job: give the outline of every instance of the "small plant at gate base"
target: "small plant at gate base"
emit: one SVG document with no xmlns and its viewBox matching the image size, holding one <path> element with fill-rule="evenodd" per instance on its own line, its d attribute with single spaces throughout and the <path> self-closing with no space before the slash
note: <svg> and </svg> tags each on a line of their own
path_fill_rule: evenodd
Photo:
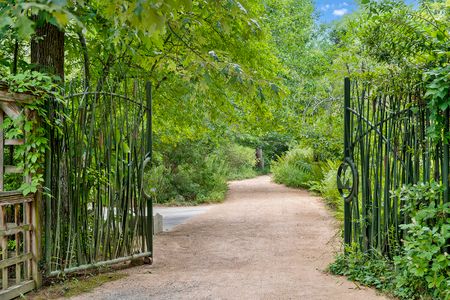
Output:
<svg viewBox="0 0 450 300">
<path fill-rule="evenodd" d="M 367 286 L 372 286 L 383 291 L 389 292 L 393 290 L 394 286 L 393 281 L 395 275 L 393 263 L 379 253 L 374 250 L 366 253 L 362 252 L 356 244 L 352 244 L 351 246 L 346 247 L 345 254 L 339 254 L 334 262 L 329 267 L 329 271 L 334 274 L 346 276 L 351 280 L 359 282 Z"/>
</svg>

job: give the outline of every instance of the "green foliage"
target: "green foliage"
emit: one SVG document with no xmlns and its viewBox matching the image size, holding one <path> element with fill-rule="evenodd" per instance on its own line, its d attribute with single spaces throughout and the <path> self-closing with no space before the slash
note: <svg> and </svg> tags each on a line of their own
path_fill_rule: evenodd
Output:
<svg viewBox="0 0 450 300">
<path fill-rule="evenodd" d="M 356 244 L 346 249 L 345 254 L 339 254 L 329 268 L 332 273 L 346 276 L 350 279 L 388 292 L 402 299 L 450 299 L 450 258 L 448 254 L 448 241 L 450 237 L 450 203 L 438 204 L 443 187 L 434 182 L 429 182 L 404 187 L 392 193 L 394 197 L 399 197 L 404 204 L 403 212 L 410 218 L 410 222 L 400 226 L 404 231 L 403 246 L 396 250 L 397 254 L 393 259 L 386 258 L 373 251 L 363 253 Z"/>
<path fill-rule="evenodd" d="M 23 182 L 19 189 L 25 194 L 36 192 L 38 188 L 44 181 L 42 172 L 42 168 L 44 161 L 44 156 L 49 144 L 44 124 L 50 128 L 60 131 L 61 123 L 50 119 L 48 112 L 48 103 L 51 101 L 55 103 L 64 104 L 59 88 L 52 77 L 36 72 L 27 72 L 22 73 L 5 77 L 5 81 L 8 87 L 9 91 L 14 92 L 31 94 L 35 97 L 33 102 L 24 104 L 24 113 L 15 119 L 8 118 L 4 119 L 3 128 L 5 131 L 5 137 L 9 139 L 16 139 L 26 137 L 25 143 L 16 147 L 14 154 L 14 159 L 19 167 L 23 168 L 25 176 L 32 175 L 32 182 Z M 15 184 L 11 183 L 12 187 Z"/>
<path fill-rule="evenodd" d="M 256 176 L 256 172 L 254 169 L 256 162 L 255 151 L 253 148 L 247 147 L 232 143 L 221 147 L 218 154 L 220 158 L 225 162 L 225 166 L 228 179 L 232 180 L 250 178 Z"/>
<path fill-rule="evenodd" d="M 434 69 L 425 74 L 427 82 L 426 88 L 427 90 L 425 96 L 429 100 L 427 104 L 430 111 L 430 119 L 433 121 L 428 129 L 428 133 L 436 140 L 442 137 L 446 140 L 450 140 L 450 137 L 444 128 L 445 120 L 445 111 L 449 109 L 449 104 L 448 97 L 450 90 L 450 79 L 448 75 L 450 71 L 450 65 Z"/>
<path fill-rule="evenodd" d="M 187 142 L 179 145 L 175 151 L 168 151 L 162 155 L 156 155 L 155 164 L 145 176 L 145 189 L 150 191 L 153 196 L 156 203 L 161 203 L 178 204 L 189 203 L 196 204 L 208 202 L 215 202 L 223 200 L 227 189 L 227 180 L 232 179 L 237 179 L 248 178 L 256 176 L 256 172 L 254 171 L 255 157 L 254 150 L 250 148 L 231 143 L 223 145 L 217 149 L 212 148 L 211 144 L 198 142 Z"/>
<path fill-rule="evenodd" d="M 372 286 L 378 289 L 389 292 L 393 290 L 395 285 L 394 281 L 395 279 L 395 274 L 394 267 L 391 261 L 374 251 L 370 253 L 362 253 L 357 245 L 354 244 L 346 248 L 346 254 L 337 254 L 335 261 L 329 265 L 329 271 L 334 274 L 346 276 L 351 280 L 359 282 L 367 286 Z"/>
<path fill-rule="evenodd" d="M 287 151 L 289 150 L 289 144 L 293 141 L 294 137 L 286 133 L 274 132 L 268 132 L 259 137 L 249 134 L 245 134 L 241 133 L 236 136 L 236 142 L 250 148 L 255 149 L 259 148 L 262 149 L 265 168 L 267 170 L 257 170 L 260 172 L 265 174 L 269 172 L 271 163 L 281 156 Z"/>
<path fill-rule="evenodd" d="M 408 217 L 412 218 L 416 215 L 418 210 L 421 210 L 427 207 L 431 204 L 439 203 L 440 199 L 443 190 L 443 186 L 433 181 L 428 183 L 420 183 L 413 185 L 406 185 L 401 188 L 397 190 L 392 191 L 392 197 L 398 197 L 403 204 L 402 210 Z"/>
<path fill-rule="evenodd" d="M 82 27 L 82 25 L 72 13 L 68 6 L 68 1 L 64 0 L 55 1 L 35 0 L 37 1 L 17 0 L 8 0 L 0 2 L 0 37 L 3 37 L 6 28 L 14 30 L 19 38 L 24 39 L 29 39 L 32 35 L 34 33 L 36 21 L 29 17 L 34 14 L 43 13 L 48 21 L 53 24 L 63 27 L 67 25 L 70 21 Z M 72 1 L 74 4 L 83 2 L 83 0 L 78 1 Z"/>
<path fill-rule="evenodd" d="M 321 180 L 322 176 L 321 170 L 318 163 L 314 161 L 313 152 L 312 148 L 305 148 L 295 147 L 282 156 L 275 162 L 271 166 L 275 182 L 282 183 L 288 186 L 295 187 L 301 187 L 306 188 L 310 186 L 313 181 Z"/>
<path fill-rule="evenodd" d="M 396 193 L 405 204 L 403 212 L 411 217 L 411 222 L 400 226 L 405 232 L 404 245 L 400 254 L 394 258 L 395 264 L 399 273 L 396 279 L 397 295 L 407 298 L 412 298 L 416 294 L 429 294 L 435 299 L 450 299 L 450 257 L 447 252 L 450 238 L 450 203 L 438 204 L 443 188 L 434 182 L 424 184 L 424 183 L 404 187 Z"/>
<path fill-rule="evenodd" d="M 342 221 L 344 216 L 344 202 L 341 195 L 339 193 L 337 187 L 337 170 L 340 164 L 340 161 L 332 161 L 330 160 L 322 165 L 322 172 L 323 176 L 322 180 L 313 182 L 310 187 L 311 190 L 318 192 L 325 201 L 329 207 L 333 210 L 337 219 Z"/>
</svg>

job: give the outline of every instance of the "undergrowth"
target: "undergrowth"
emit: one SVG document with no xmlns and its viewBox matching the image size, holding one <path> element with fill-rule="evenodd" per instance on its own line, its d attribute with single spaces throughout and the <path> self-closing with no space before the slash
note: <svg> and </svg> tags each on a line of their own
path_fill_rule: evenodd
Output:
<svg viewBox="0 0 450 300">
<path fill-rule="evenodd" d="M 145 188 L 153 197 L 154 203 L 168 205 L 195 205 L 203 203 L 210 203 L 223 201 L 227 190 L 227 181 L 255 177 L 258 173 L 254 170 L 255 162 L 255 154 L 254 149 L 231 143 L 217 148 L 206 143 L 187 143 L 179 145 L 174 149 L 165 153 L 156 152 L 154 156 L 154 165 L 145 176 Z"/>
<path fill-rule="evenodd" d="M 321 178 L 322 176 L 321 168 L 319 163 L 314 161 L 313 149 L 308 148 L 295 147 L 283 155 L 284 156 L 279 157 L 277 161 L 273 162 L 271 168 L 275 182 L 284 184 L 291 187 L 310 188 L 311 182 Z"/>
<path fill-rule="evenodd" d="M 450 203 L 442 204 L 437 204 L 442 190 L 440 186 L 435 183 L 421 183 L 413 186 L 406 186 L 399 190 L 394 192 L 393 196 L 399 197 L 406 204 L 403 209 L 403 213 L 410 216 L 411 221 L 401 226 L 403 238 L 398 245 L 393 258 L 384 257 L 375 250 L 363 253 L 357 245 L 347 248 L 345 254 L 339 254 L 329 268 L 332 273 L 346 276 L 350 279 L 368 286 L 372 286 L 402 299 L 434 299 L 450 300 L 450 258 L 448 254 L 450 235 Z"/>
<path fill-rule="evenodd" d="M 84 276 L 75 276 L 61 280 L 57 281 L 42 289 L 29 295 L 30 297 L 26 296 L 22 297 L 25 299 L 29 299 L 29 298 L 38 300 L 51 299 L 59 299 L 62 297 L 67 298 L 74 297 L 81 294 L 89 292 L 98 287 L 108 282 L 118 280 L 128 276 L 127 274 L 119 272 L 107 272 L 109 273 L 92 274 L 88 274 Z"/>
</svg>

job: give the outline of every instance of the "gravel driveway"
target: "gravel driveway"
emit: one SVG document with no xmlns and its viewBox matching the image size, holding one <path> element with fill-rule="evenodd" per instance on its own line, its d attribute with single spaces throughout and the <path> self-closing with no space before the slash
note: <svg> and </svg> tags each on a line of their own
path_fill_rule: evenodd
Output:
<svg viewBox="0 0 450 300">
<path fill-rule="evenodd" d="M 269 176 L 263 176 L 253 179 L 231 182 L 228 196 L 226 202 L 211 207 L 204 213 L 190 219 L 184 224 L 175 227 L 173 231 L 163 233 L 155 238 L 155 260 L 152 266 L 145 265 L 125 270 L 130 275 L 120 280 L 107 283 L 96 289 L 91 293 L 79 296 L 73 299 L 333 299 L 354 300 L 386 299 L 371 289 L 361 288 L 343 278 L 329 275 L 322 272 L 332 260 L 335 252 L 339 247 L 340 238 L 335 221 L 320 199 L 312 196 L 306 192 L 288 188 L 272 183 Z"/>
</svg>

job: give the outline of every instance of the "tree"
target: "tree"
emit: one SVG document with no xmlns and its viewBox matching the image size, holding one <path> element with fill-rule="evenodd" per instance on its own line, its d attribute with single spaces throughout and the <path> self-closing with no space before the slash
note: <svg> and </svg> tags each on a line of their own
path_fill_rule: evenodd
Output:
<svg viewBox="0 0 450 300">
<path fill-rule="evenodd" d="M 57 75 L 64 81 L 64 43 L 65 45 L 64 31 L 57 26 L 51 23 L 46 19 L 44 14 L 39 14 L 36 18 L 38 19 L 36 23 L 35 35 L 32 37 L 31 44 L 31 64 L 35 65 L 35 69 L 45 73 Z"/>
</svg>

